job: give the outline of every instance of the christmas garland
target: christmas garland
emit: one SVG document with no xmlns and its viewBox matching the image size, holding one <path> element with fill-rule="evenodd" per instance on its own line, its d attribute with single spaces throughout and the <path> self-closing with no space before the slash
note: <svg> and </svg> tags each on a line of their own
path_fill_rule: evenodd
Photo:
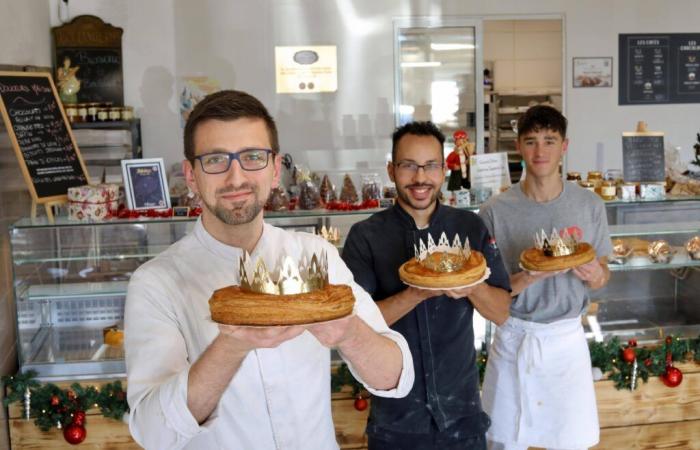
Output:
<svg viewBox="0 0 700 450">
<path fill-rule="evenodd" d="M 82 386 L 78 383 L 73 383 L 69 389 L 62 389 L 51 383 L 41 385 L 35 378 L 37 373 L 31 370 L 24 373 L 2 377 L 2 383 L 7 389 L 7 396 L 2 400 L 5 407 L 16 402 L 24 403 L 24 414 L 26 418 L 34 417 L 34 424 L 43 431 L 48 431 L 54 427 L 63 430 L 64 437 L 70 444 L 78 444 L 86 438 L 86 411 L 92 407 L 99 408 L 104 417 L 120 420 L 129 410 L 125 392 L 120 381 L 105 384 L 99 389 L 93 386 Z"/>
</svg>

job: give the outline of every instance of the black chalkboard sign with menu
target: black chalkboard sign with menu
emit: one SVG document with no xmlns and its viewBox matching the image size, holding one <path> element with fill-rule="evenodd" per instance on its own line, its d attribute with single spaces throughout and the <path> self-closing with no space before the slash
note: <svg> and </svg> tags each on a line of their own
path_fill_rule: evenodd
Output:
<svg viewBox="0 0 700 450">
<path fill-rule="evenodd" d="M 653 34 L 619 34 L 619 105 L 685 103 L 700 103 L 700 33 L 657 33 Z"/>
<path fill-rule="evenodd" d="M 73 137 L 50 74 L 44 73 L 14 72 L 0 72 L 0 111 L 23 174 L 35 203 L 65 202 L 68 188 L 88 184 L 87 171 Z"/>
<path fill-rule="evenodd" d="M 664 139 L 664 134 L 660 132 L 625 132 L 622 137 L 623 155 L 623 173 L 624 181 L 629 182 L 659 182 L 665 180 Z"/>
</svg>

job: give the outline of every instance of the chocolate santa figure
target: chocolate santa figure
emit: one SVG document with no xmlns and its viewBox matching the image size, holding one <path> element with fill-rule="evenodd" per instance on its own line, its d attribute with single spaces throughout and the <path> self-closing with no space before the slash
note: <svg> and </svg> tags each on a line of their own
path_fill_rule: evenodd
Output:
<svg viewBox="0 0 700 450">
<path fill-rule="evenodd" d="M 474 152 L 473 144 L 468 141 L 468 134 L 462 130 L 457 130 L 453 136 L 455 144 L 454 149 L 448 156 L 446 160 L 447 167 L 451 172 L 449 177 L 447 190 L 455 192 L 463 188 L 470 189 L 469 172 L 469 158 Z"/>
</svg>

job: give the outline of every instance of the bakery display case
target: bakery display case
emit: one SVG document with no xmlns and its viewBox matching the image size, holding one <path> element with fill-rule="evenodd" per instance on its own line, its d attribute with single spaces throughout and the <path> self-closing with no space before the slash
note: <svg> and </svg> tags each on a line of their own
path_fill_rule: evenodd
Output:
<svg viewBox="0 0 700 450">
<path fill-rule="evenodd" d="M 591 293 L 591 306 L 585 319 L 588 336 L 599 341 L 616 335 L 623 341 L 634 338 L 641 343 L 653 343 L 668 335 L 695 337 L 700 333 L 700 303 L 698 299 L 700 281 L 700 222 L 675 222 L 667 223 L 611 225 L 610 232 L 615 252 L 610 258 L 611 279 L 606 287 Z"/>
<path fill-rule="evenodd" d="M 75 379 L 97 377 L 121 377 L 126 373 L 121 342 L 121 335 L 126 289 L 130 275 L 137 267 L 162 251 L 185 234 L 194 223 L 192 219 L 166 219 L 126 220 L 82 223 L 59 217 L 53 225 L 42 219 L 22 219 L 9 228 L 14 281 L 19 363 L 22 371 L 35 370 L 42 379 Z"/>
</svg>

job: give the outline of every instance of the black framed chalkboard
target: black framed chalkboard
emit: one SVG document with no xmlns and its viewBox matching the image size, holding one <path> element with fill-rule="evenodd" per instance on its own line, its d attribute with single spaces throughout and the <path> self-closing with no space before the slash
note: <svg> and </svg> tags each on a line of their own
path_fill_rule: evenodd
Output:
<svg viewBox="0 0 700 450">
<path fill-rule="evenodd" d="M 633 132 L 623 133 L 622 139 L 623 155 L 623 177 L 625 182 L 659 182 L 665 180 L 664 139 L 663 133 L 655 132 L 647 132 L 643 133 Z"/>
<path fill-rule="evenodd" d="M 619 88 L 618 97 L 620 105 L 682 103 L 700 103 L 700 33 L 659 33 L 655 34 L 619 34 Z"/>
<path fill-rule="evenodd" d="M 87 171 L 75 142 L 50 75 L 46 73 L 0 72 L 0 111 L 34 202 L 43 203 L 65 201 L 68 188 L 88 184 Z"/>
</svg>

